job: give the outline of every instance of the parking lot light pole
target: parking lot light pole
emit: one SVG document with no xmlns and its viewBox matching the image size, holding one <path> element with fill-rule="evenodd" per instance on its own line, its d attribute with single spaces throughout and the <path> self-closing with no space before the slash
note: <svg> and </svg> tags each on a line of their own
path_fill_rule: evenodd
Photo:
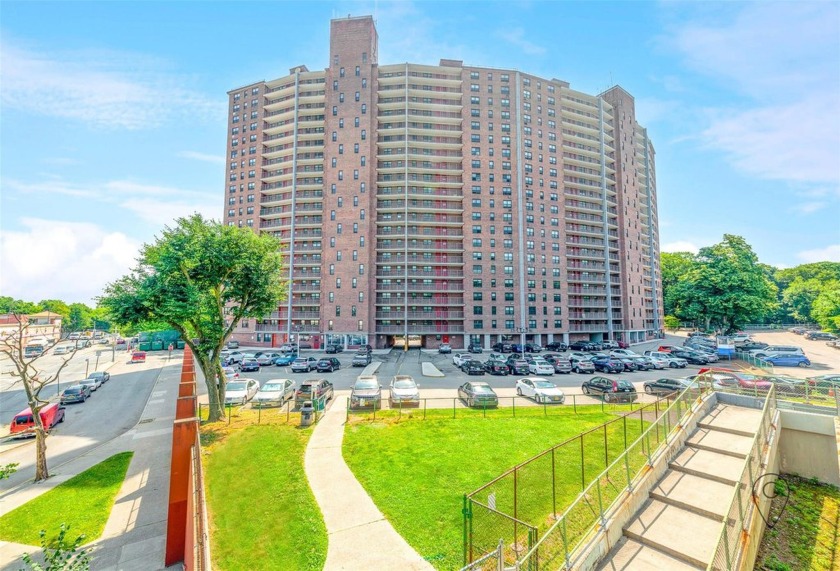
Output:
<svg viewBox="0 0 840 571">
<path fill-rule="evenodd" d="M 523 360 L 525 356 L 525 335 L 528 331 L 528 329 L 524 327 L 518 327 L 513 329 L 520 334 L 520 347 Z"/>
</svg>

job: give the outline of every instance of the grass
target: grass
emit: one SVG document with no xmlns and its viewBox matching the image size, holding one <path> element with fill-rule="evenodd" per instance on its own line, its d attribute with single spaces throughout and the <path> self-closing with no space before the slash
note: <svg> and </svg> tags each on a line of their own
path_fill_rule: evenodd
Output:
<svg viewBox="0 0 840 571">
<path fill-rule="evenodd" d="M 780 517 L 775 527 L 766 531 L 757 556 L 756 568 L 772 571 L 798 571 L 802 570 L 825 571 L 840 571 L 840 488 L 795 476 L 784 476 L 790 487 L 789 501 L 783 512 L 784 495 L 774 498 L 771 508 L 771 517 Z M 784 494 L 785 490 L 781 484 L 776 484 L 777 493 Z"/>
<path fill-rule="evenodd" d="M 230 428 L 216 424 L 202 428 L 205 457 L 204 461 L 206 498 L 208 502 L 213 568 L 220 571 L 249 570 L 321 570 L 326 559 L 327 535 L 322 516 L 307 482 L 303 464 L 305 448 L 311 431 L 284 425 L 236 427 Z"/>
<path fill-rule="evenodd" d="M 66 523 L 70 530 L 68 537 L 74 538 L 84 533 L 86 543 L 101 537 L 116 496 L 124 480 L 133 452 L 123 452 L 113 456 L 64 482 L 53 489 L 0 517 L 0 539 L 35 546 L 40 544 L 39 531 L 46 530 L 49 537 L 58 531 L 62 523 Z"/>
<path fill-rule="evenodd" d="M 579 407 L 576 415 L 570 407 L 558 408 L 550 416 L 530 414 L 513 418 L 508 410 L 490 421 L 477 415 L 449 418 L 397 422 L 390 418 L 382 421 L 350 424 L 346 430 L 343 449 L 345 459 L 356 476 L 398 532 L 424 557 L 439 569 L 459 568 L 463 562 L 463 496 L 495 478 L 506 470 L 557 443 L 615 418 L 614 414 L 602 412 L 599 405 Z M 579 446 L 573 463 L 558 462 L 558 480 L 569 480 L 577 483 L 559 492 L 558 505 L 568 504 L 580 491 Z M 532 489 L 546 489 L 545 466 L 534 463 L 529 473 L 522 472 L 522 485 L 529 481 Z M 552 507 L 537 499 L 531 507 L 522 506 L 533 514 L 550 512 Z M 501 511 L 507 485 L 507 496 L 511 497 L 512 478 L 507 480 L 500 488 L 498 506 Z M 586 447 L 599 447 L 603 456 L 603 436 L 587 441 Z M 535 524 L 541 527 L 545 520 L 538 515 Z M 639 423 L 634 423 L 636 436 L 639 430 Z M 550 491 L 551 476 L 548 471 L 548 487 Z"/>
</svg>

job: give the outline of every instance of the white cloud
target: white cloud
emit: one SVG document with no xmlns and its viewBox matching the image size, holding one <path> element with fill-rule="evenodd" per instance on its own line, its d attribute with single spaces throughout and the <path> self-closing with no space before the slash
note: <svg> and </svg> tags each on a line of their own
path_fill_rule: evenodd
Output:
<svg viewBox="0 0 840 571">
<path fill-rule="evenodd" d="M 4 40 L 0 46 L 0 99 L 6 109 L 19 109 L 43 115 L 77 120 L 101 128 L 146 129 L 161 125 L 175 117 L 187 114 L 194 120 L 200 118 L 222 122 L 226 112 L 224 100 L 210 98 L 184 88 L 187 78 L 161 71 L 165 64 L 137 54 L 110 52 L 87 52 L 43 53 L 25 49 Z"/>
<path fill-rule="evenodd" d="M 684 241 L 678 241 L 664 244 L 660 248 L 661 252 L 667 252 L 671 253 L 682 252 L 689 252 L 694 254 L 698 253 L 700 248 L 692 242 Z"/>
<path fill-rule="evenodd" d="M 520 27 L 511 29 L 508 29 L 498 32 L 498 36 L 508 43 L 520 49 L 524 54 L 533 56 L 536 55 L 544 55 L 547 51 L 545 47 L 538 45 L 525 38 L 525 30 Z"/>
<path fill-rule="evenodd" d="M 177 154 L 180 157 L 192 159 L 200 161 L 208 162 L 216 164 L 224 164 L 226 159 L 222 156 L 211 154 L 192 151 L 183 151 Z"/>
<path fill-rule="evenodd" d="M 102 293 L 103 287 L 128 272 L 134 264 L 141 244 L 120 232 L 108 232 L 95 224 L 27 218 L 21 220 L 24 231 L 0 231 L 0 290 L 3 295 L 35 301 L 50 298 L 62 299 L 68 302 L 81 302 L 94 305 L 93 299 Z"/>
<path fill-rule="evenodd" d="M 798 253 L 797 256 L 803 263 L 811 263 L 828 261 L 833 262 L 840 262 L 840 244 L 835 244 L 819 249 L 815 249 L 803 251 Z"/>
</svg>

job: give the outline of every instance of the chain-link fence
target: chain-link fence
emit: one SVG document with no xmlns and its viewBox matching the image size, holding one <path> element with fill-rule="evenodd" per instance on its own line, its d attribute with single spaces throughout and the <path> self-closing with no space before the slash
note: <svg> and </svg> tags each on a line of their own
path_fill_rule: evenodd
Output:
<svg viewBox="0 0 840 571">
<path fill-rule="evenodd" d="M 464 551 L 465 565 L 493 549 L 501 538 L 505 538 L 504 559 L 518 560 L 523 554 L 516 549 L 522 546 L 521 539 L 517 534 L 518 528 L 526 526 L 540 537 L 556 523 L 558 517 L 575 498 L 640 436 L 652 422 L 658 427 L 648 437 L 651 446 L 657 446 L 679 417 L 669 408 L 673 397 L 666 397 L 649 403 L 630 405 L 606 405 L 627 407 L 617 418 L 565 441 L 514 467 L 464 498 Z M 600 496 L 591 501 L 611 502 L 622 490 L 621 486 L 611 486 L 609 477 L 598 489 Z M 634 473 L 646 460 L 642 453 L 629 458 L 622 468 Z M 578 521 L 590 521 L 581 514 L 580 518 L 567 518 L 567 526 L 577 530 Z"/>
<path fill-rule="evenodd" d="M 248 403 L 241 405 L 225 405 L 223 422 L 230 426 L 243 426 L 264 424 L 269 425 L 287 424 L 292 425 L 301 425 L 301 412 L 293 398 L 286 401 L 281 405 L 274 407 L 258 406 Z M 330 403 L 325 395 L 318 398 L 312 399 L 313 408 L 312 415 L 313 424 L 321 419 Z M 199 403 L 198 408 L 199 419 L 203 422 L 207 421 L 210 405 Z"/>
</svg>

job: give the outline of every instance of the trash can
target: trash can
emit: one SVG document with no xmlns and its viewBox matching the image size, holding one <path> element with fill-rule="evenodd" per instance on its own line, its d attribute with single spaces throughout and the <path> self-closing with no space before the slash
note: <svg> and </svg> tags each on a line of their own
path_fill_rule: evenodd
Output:
<svg viewBox="0 0 840 571">
<path fill-rule="evenodd" d="M 312 401 L 304 401 L 300 409 L 301 418 L 300 419 L 300 426 L 303 427 L 312 425 L 314 418 L 315 410 Z"/>
</svg>

